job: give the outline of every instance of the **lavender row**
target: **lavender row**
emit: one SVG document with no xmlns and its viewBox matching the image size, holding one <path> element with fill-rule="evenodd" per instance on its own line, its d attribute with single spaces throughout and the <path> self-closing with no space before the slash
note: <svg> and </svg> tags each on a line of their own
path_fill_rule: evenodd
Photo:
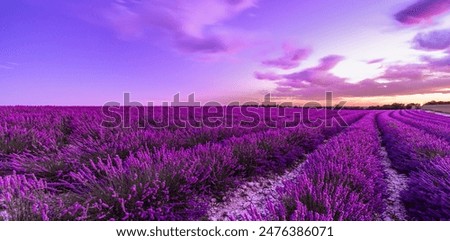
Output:
<svg viewBox="0 0 450 241">
<path fill-rule="evenodd" d="M 407 125 L 389 117 L 387 113 L 383 113 L 378 117 L 378 122 L 383 134 L 383 138 L 386 143 L 389 156 L 393 163 L 394 167 L 403 172 L 408 173 L 410 180 L 408 185 L 408 189 L 401 194 L 402 200 L 411 220 L 450 220 L 450 183 L 449 179 L 450 171 L 450 145 L 446 142 L 431 135 L 423 131 Z"/>
<path fill-rule="evenodd" d="M 70 203 L 65 208 L 66 215 L 70 215 L 68 219 L 73 220 L 197 220 L 203 216 L 206 208 L 208 198 L 203 198 L 219 190 L 225 190 L 234 183 L 240 172 L 243 174 L 244 166 L 239 165 L 239 154 L 235 155 L 231 145 L 210 144 L 212 145 L 200 145 L 193 149 L 179 151 L 159 150 L 155 153 L 151 152 L 139 152 L 123 160 L 119 157 L 109 158 L 81 166 L 48 184 L 46 174 L 38 182 L 46 185 L 31 186 L 22 192 L 24 182 L 17 182 L 11 188 L 2 187 L 2 193 L 5 197 L 0 200 L 0 206 L 7 214 L 8 219 L 23 220 L 37 219 L 48 220 L 58 220 L 66 218 L 57 214 L 48 213 L 55 208 L 48 202 L 59 190 L 65 190 L 64 194 L 56 196 L 63 199 L 63 203 Z M 15 173 L 11 176 L 5 176 L 6 180 L 15 180 Z M 35 206 L 52 207 L 44 210 L 33 208 Z M 57 183 L 58 190 L 51 189 Z M 26 175 L 21 175 L 19 179 L 23 179 Z M 73 199 L 64 199 L 65 195 Z M 30 200 L 25 203 L 21 200 Z M 248 167 L 253 165 L 250 161 Z M 245 155 L 245 149 L 241 155 Z"/>
<path fill-rule="evenodd" d="M 35 153 L 40 156 L 47 153 L 54 154 L 63 150 L 66 157 L 74 158 L 78 154 L 82 155 L 78 159 L 86 160 L 106 157 L 100 153 L 108 153 L 113 156 L 118 155 L 123 158 L 129 155 L 129 151 L 134 151 L 144 146 L 151 149 L 163 147 L 176 148 L 188 148 L 200 143 L 217 142 L 233 136 L 239 136 L 269 129 L 263 122 L 252 128 L 246 128 L 238 125 L 228 128 L 224 127 L 204 128 L 169 128 L 159 129 L 149 128 L 145 129 L 129 128 L 101 128 L 101 124 L 103 117 L 98 108 L 43 108 L 30 108 L 18 107 L 16 108 L 0 108 L 0 155 L 18 154 L 26 152 Z M 308 110 L 311 119 L 324 119 L 325 110 Z M 280 127 L 286 117 L 278 117 L 276 126 Z M 329 113 L 328 118 L 332 118 L 334 113 Z M 287 110 L 287 116 L 294 111 Z M 132 123 L 138 123 L 137 116 Z M 123 143 L 124 138 L 129 141 Z M 261 108 L 256 109 L 261 112 Z"/>
<path fill-rule="evenodd" d="M 427 120 L 421 119 L 415 119 L 409 118 L 402 116 L 400 111 L 396 111 L 391 113 L 391 116 L 396 119 L 406 124 L 410 125 L 414 127 L 422 130 L 439 138 L 441 138 L 449 142 L 450 144 L 450 126 L 446 126 L 442 124 L 433 123 L 433 122 Z"/>
<path fill-rule="evenodd" d="M 438 114 L 428 112 L 424 111 L 416 110 L 403 110 L 405 111 L 401 111 L 405 114 L 405 116 L 409 118 L 418 119 L 416 118 L 422 119 L 433 122 L 439 124 L 444 124 L 445 126 L 449 126 L 450 124 L 450 117 Z"/>
<path fill-rule="evenodd" d="M 72 144 L 54 154 L 38 154 L 32 153 L 12 154 L 2 158 L 5 159 L 0 162 L 2 172 L 7 174 L 14 171 L 20 173 L 32 173 L 40 177 L 45 177 L 51 181 L 55 181 L 66 178 L 67 174 L 70 170 L 77 170 L 82 163 L 87 164 L 91 161 L 105 160 L 109 157 L 117 156 L 123 159 L 139 151 L 157 152 L 161 149 L 168 150 L 175 152 L 180 148 L 175 148 L 171 140 L 189 140 L 188 136 L 180 134 L 185 133 L 190 133 L 197 141 L 191 140 L 187 148 L 193 148 L 197 145 L 203 143 L 217 143 L 221 142 L 225 144 L 230 143 L 229 139 L 235 142 L 249 143 L 245 146 L 253 145 L 256 146 L 255 141 L 265 139 L 266 131 L 260 131 L 252 133 L 248 133 L 245 131 L 240 132 L 236 129 L 206 129 L 202 129 L 192 129 L 191 131 L 179 132 L 175 131 L 175 134 L 167 132 L 168 136 L 154 135 L 150 135 L 156 132 L 147 132 L 129 131 L 128 129 L 114 130 L 115 135 L 108 129 L 99 129 L 99 132 L 104 134 L 97 136 L 88 135 L 86 136 L 80 135 L 79 138 L 73 138 L 72 142 L 76 142 L 76 145 Z M 344 127 L 339 126 L 337 122 L 331 127 L 310 128 L 318 134 L 316 139 L 321 140 L 328 138 L 338 132 Z M 364 113 L 358 112 L 344 116 L 345 121 L 350 124 L 360 118 Z M 300 128 L 294 128 L 274 130 L 269 130 L 271 134 L 278 131 L 289 137 L 291 132 L 294 133 L 300 129 L 308 129 L 302 127 Z M 263 153 L 259 153 L 262 155 L 252 157 L 263 159 Z M 216 134 L 224 132 L 222 136 Z"/>
<path fill-rule="evenodd" d="M 305 151 L 298 144 L 304 140 L 303 145 L 314 145 L 315 134 L 309 135 L 299 132 L 286 136 L 285 133 L 271 131 L 252 138 L 237 138 L 229 140 L 228 144 L 213 144 L 199 145 L 192 149 L 175 151 L 164 149 L 159 150 L 155 153 L 151 152 L 139 152 L 123 160 L 118 157 L 92 162 L 88 165 L 83 165 L 75 171 L 69 173 L 67 180 L 58 180 L 68 191 L 61 197 L 68 196 L 70 200 L 63 199 L 62 203 L 69 203 L 64 212 L 59 212 L 62 216 L 53 216 L 57 213 L 48 213 L 56 207 L 43 210 L 34 208 L 32 206 L 53 206 L 47 201 L 54 198 L 56 190 L 52 190 L 50 184 L 36 186 L 38 190 L 34 190 L 32 185 L 27 192 L 20 192 L 22 183 L 18 183 L 13 188 L 5 189 L 4 195 L 12 198 L 0 200 L 1 206 L 6 207 L 6 212 L 12 218 L 35 219 L 40 215 L 43 220 L 57 220 L 65 218 L 79 220 L 194 220 L 201 219 L 205 214 L 208 197 L 221 192 L 234 185 L 239 178 L 260 173 L 265 169 L 281 170 L 286 165 L 301 158 Z M 31 204 L 21 202 L 21 200 L 30 200 Z M 43 177 L 38 183 L 45 183 Z M 15 175 L 5 178 L 14 179 Z M 315 129 L 304 129 L 309 132 Z M 286 142 L 291 139 L 292 145 Z M 40 195 L 29 195 L 36 192 Z M 29 214 L 25 218 L 22 213 Z M 25 176 L 19 176 L 21 181 Z"/>
<path fill-rule="evenodd" d="M 450 155 L 450 145 L 445 140 L 437 138 L 421 130 L 403 123 L 390 117 L 389 116 L 391 112 L 384 112 L 377 117 L 377 119 L 385 144 L 394 168 L 404 173 L 408 173 L 416 170 L 422 163 L 426 163 L 438 157 L 445 157 Z"/>
<path fill-rule="evenodd" d="M 100 128 L 101 114 L 93 108 L 56 108 L 44 109 L 38 113 L 35 108 L 20 108 L 17 110 L 3 109 L 8 115 L 0 116 L 5 122 L 4 126 L 0 126 L 0 159 L 16 159 L 31 163 L 38 159 L 42 159 L 44 163 L 49 159 L 57 161 L 58 166 L 66 166 L 71 163 L 76 162 L 86 163 L 90 160 L 104 159 L 108 156 L 117 156 L 124 158 L 137 151 L 143 149 L 156 150 L 160 148 L 176 149 L 193 147 L 198 144 L 213 142 L 219 142 L 231 137 L 237 137 L 267 130 L 266 126 L 262 125 L 257 128 L 242 128 L 237 126 L 232 128 L 189 128 L 172 130 L 168 129 L 161 130 L 149 129 L 115 128 Z M 323 111 L 313 110 L 312 116 L 319 118 L 324 116 Z M 2 173 L 9 172 L 17 169 L 2 167 Z M 349 112 L 349 116 L 361 114 Z M 332 133 L 334 128 L 326 128 Z M 5 165 L 3 160 L 0 165 Z"/>
<path fill-rule="evenodd" d="M 439 157 L 431 161 L 427 164 L 422 164 L 418 170 L 411 173 L 410 176 L 409 189 L 403 193 L 402 197 L 410 216 L 415 220 L 441 220 L 450 221 L 450 157 L 448 156 L 443 158 Z"/>
</svg>

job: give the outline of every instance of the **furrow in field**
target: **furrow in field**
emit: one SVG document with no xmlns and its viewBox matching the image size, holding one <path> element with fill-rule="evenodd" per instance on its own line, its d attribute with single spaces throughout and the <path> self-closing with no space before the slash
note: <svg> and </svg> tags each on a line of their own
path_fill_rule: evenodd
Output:
<svg viewBox="0 0 450 241">
<path fill-rule="evenodd" d="M 390 160 L 384 143 L 382 143 L 381 150 L 381 156 L 382 164 L 384 168 L 385 179 L 386 185 L 385 193 L 383 198 L 385 206 L 384 210 L 381 217 L 381 220 L 388 221 L 403 221 L 408 219 L 405 207 L 401 199 L 401 193 L 408 188 L 408 177 L 404 174 L 398 173 L 397 170 L 392 167 L 392 161 Z M 379 135 L 379 139 L 381 143 L 382 141 L 381 131 L 377 125 Z"/>
</svg>

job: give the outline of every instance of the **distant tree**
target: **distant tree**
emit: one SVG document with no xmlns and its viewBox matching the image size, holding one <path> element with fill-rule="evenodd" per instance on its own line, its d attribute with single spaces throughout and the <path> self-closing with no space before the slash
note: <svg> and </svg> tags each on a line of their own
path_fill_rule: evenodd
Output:
<svg viewBox="0 0 450 241">
<path fill-rule="evenodd" d="M 435 100 L 425 103 L 425 105 L 443 105 L 450 104 L 450 101 L 433 101 Z"/>
<path fill-rule="evenodd" d="M 405 108 L 405 104 L 397 103 L 393 103 L 392 106 L 393 109 L 404 109 Z"/>
<path fill-rule="evenodd" d="M 420 108 L 420 104 L 414 103 L 405 104 L 399 103 L 394 103 L 390 104 L 386 104 L 381 106 L 380 105 L 372 106 L 370 106 L 365 109 L 372 110 L 386 110 L 405 109 L 413 109 Z"/>
<path fill-rule="evenodd" d="M 405 108 L 408 109 L 416 109 L 420 108 L 421 105 L 417 103 L 410 103 L 406 105 Z"/>
<path fill-rule="evenodd" d="M 382 108 L 378 105 L 376 106 L 370 106 L 365 109 L 372 110 L 380 109 Z"/>
<path fill-rule="evenodd" d="M 335 105 L 336 110 L 337 108 L 341 108 L 345 110 L 360 110 L 364 109 L 364 107 L 358 106 L 345 106 L 343 107 L 339 105 Z"/>
</svg>

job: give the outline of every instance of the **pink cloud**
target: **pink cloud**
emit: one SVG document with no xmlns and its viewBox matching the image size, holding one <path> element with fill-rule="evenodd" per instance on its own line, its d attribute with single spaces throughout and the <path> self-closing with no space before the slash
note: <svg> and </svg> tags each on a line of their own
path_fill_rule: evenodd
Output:
<svg viewBox="0 0 450 241">
<path fill-rule="evenodd" d="M 431 50 L 442 50 L 446 49 L 450 47 L 450 30 L 436 30 L 438 31 L 433 31 L 425 33 L 420 33 L 416 35 L 413 41 L 416 48 L 420 49 Z"/>
<path fill-rule="evenodd" d="M 180 35 L 176 41 L 176 46 L 184 52 L 210 53 L 214 53 L 225 52 L 231 51 L 232 46 L 227 43 L 220 38 L 216 36 L 199 37 L 195 37 L 186 35 Z"/>
<path fill-rule="evenodd" d="M 384 73 L 375 78 L 362 80 L 356 83 L 347 82 L 347 79 L 336 76 L 329 71 L 342 60 L 342 56 L 329 56 L 322 59 L 318 66 L 289 74 L 285 75 L 269 76 L 276 80 L 277 86 L 273 95 L 280 97 L 291 97 L 306 100 L 319 100 L 324 98 L 325 92 L 332 91 L 336 97 L 364 97 L 389 96 L 434 93 L 447 93 L 445 89 L 450 88 L 450 57 L 446 58 L 429 60 L 426 64 L 421 64 L 393 65 L 386 69 Z"/>
<path fill-rule="evenodd" d="M 425 61 L 429 64 L 428 65 L 435 67 L 433 68 L 450 68 L 450 50 L 448 51 L 447 52 L 447 56 L 445 56 L 441 58 L 433 58 L 426 56 L 421 59 Z"/>
<path fill-rule="evenodd" d="M 339 82 L 331 86 L 326 86 L 328 87 L 314 85 L 306 88 L 287 88 L 283 86 L 274 93 L 274 96 L 292 97 L 302 99 L 318 100 L 322 99 L 326 92 L 331 91 L 337 98 L 348 97 L 368 97 L 391 96 L 435 93 L 446 93 L 445 89 L 450 87 L 448 83 L 449 81 L 449 75 L 445 78 L 434 78 L 426 80 L 409 80 L 385 83 L 380 83 L 375 79 L 369 79 L 363 80 L 357 83 Z"/>
<path fill-rule="evenodd" d="M 280 80 L 284 78 L 280 75 L 273 72 L 266 72 L 264 73 L 256 71 L 254 74 L 255 78 L 261 80 L 270 80 L 274 81 L 275 80 Z"/>
<path fill-rule="evenodd" d="M 283 80 L 277 83 L 281 86 L 285 86 L 298 88 L 302 88 L 310 86 L 311 84 L 323 86 L 328 86 L 334 83 L 345 81 L 342 78 L 335 76 L 328 71 L 335 67 L 338 63 L 344 59 L 342 56 L 335 55 L 331 55 L 325 57 L 321 59 L 318 66 L 289 74 L 276 74 L 271 72 L 263 74 L 259 72 L 255 72 L 255 78 L 262 80 Z"/>
<path fill-rule="evenodd" d="M 287 70 L 288 69 L 296 68 L 300 65 L 301 61 L 306 59 L 310 55 L 311 51 L 310 49 L 306 48 L 297 48 L 292 46 L 288 44 L 284 44 L 283 47 L 284 53 L 281 57 L 273 59 L 262 61 L 262 64 L 267 66 L 274 67 Z"/>
<path fill-rule="evenodd" d="M 284 82 L 285 85 L 296 86 L 300 83 L 305 84 L 313 84 L 323 86 L 329 86 L 335 84 L 336 82 L 340 82 L 345 80 L 332 74 L 326 71 L 320 71 L 309 69 L 311 70 L 305 70 L 300 72 L 287 75 L 285 77 L 286 82 Z"/>
<path fill-rule="evenodd" d="M 279 82 L 279 86 L 285 86 L 299 88 L 307 87 L 311 85 L 311 84 L 323 86 L 328 86 L 334 83 L 343 81 L 345 80 L 334 75 L 328 72 L 338 64 L 338 63 L 344 59 L 342 56 L 335 55 L 331 55 L 325 57 L 321 59 L 318 66 L 289 74 L 281 75 L 282 74 L 268 73 L 262 74 L 258 72 L 255 73 L 255 77 L 258 79 L 273 80 L 283 80 Z"/>
<path fill-rule="evenodd" d="M 413 25 L 428 21 L 429 20 L 436 16 L 444 13 L 450 10 L 450 0 L 420 0 L 415 3 L 402 10 L 395 15 L 395 19 L 401 23 L 407 25 Z"/>
<path fill-rule="evenodd" d="M 316 69 L 325 71 L 330 70 L 336 66 L 337 64 L 343 60 L 344 60 L 344 57 L 339 55 L 330 55 L 321 59 L 318 67 L 316 67 Z"/>
<path fill-rule="evenodd" d="M 237 34 L 239 31 L 231 29 L 224 24 L 226 20 L 228 20 L 255 6 L 258 0 L 193 0 L 189 1 L 179 0 L 170 1 L 158 0 L 144 0 L 140 1 L 128 0 L 112 1 L 104 10 L 101 15 L 106 24 L 116 31 L 123 38 L 137 38 L 147 37 L 152 38 L 155 33 L 162 33 L 170 37 L 175 47 L 183 52 L 204 54 L 223 53 L 234 52 L 245 45 L 245 35 Z"/>
<path fill-rule="evenodd" d="M 293 73 L 292 74 L 284 75 L 286 81 L 282 84 L 290 86 L 295 87 L 312 84 L 322 86 L 327 86 L 332 85 L 337 82 L 341 82 L 345 80 L 338 77 L 328 72 L 336 66 L 339 62 L 343 60 L 343 56 L 331 55 L 321 59 L 319 65 L 315 67 L 306 69 L 302 71 Z"/>
<path fill-rule="evenodd" d="M 385 60 L 382 58 L 378 58 L 380 59 L 375 59 L 367 61 L 366 63 L 369 64 L 373 64 L 380 63 Z"/>
<path fill-rule="evenodd" d="M 397 81 L 413 79 L 422 79 L 423 77 L 423 68 L 420 67 L 420 65 L 393 65 L 386 69 L 383 75 L 378 78 L 380 78 L 388 80 Z"/>
<path fill-rule="evenodd" d="M 432 61 L 431 64 L 433 64 L 435 66 L 450 67 L 450 56 L 448 56 L 446 57 Z M 450 79 L 449 80 L 450 82 Z"/>
</svg>

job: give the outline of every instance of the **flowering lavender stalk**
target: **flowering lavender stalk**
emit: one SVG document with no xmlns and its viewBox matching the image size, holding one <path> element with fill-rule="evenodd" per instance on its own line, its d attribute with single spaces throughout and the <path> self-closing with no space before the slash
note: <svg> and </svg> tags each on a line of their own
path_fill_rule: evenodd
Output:
<svg viewBox="0 0 450 241">
<path fill-rule="evenodd" d="M 48 220 L 57 216 L 56 210 L 52 209 L 50 203 L 54 204 L 57 200 L 51 200 L 54 196 L 50 194 L 45 181 L 39 180 L 32 175 L 24 176 L 26 175 L 13 175 L 0 177 L 0 213 L 1 211 L 0 220 L 20 220 L 24 221 L 39 220 Z"/>
</svg>

